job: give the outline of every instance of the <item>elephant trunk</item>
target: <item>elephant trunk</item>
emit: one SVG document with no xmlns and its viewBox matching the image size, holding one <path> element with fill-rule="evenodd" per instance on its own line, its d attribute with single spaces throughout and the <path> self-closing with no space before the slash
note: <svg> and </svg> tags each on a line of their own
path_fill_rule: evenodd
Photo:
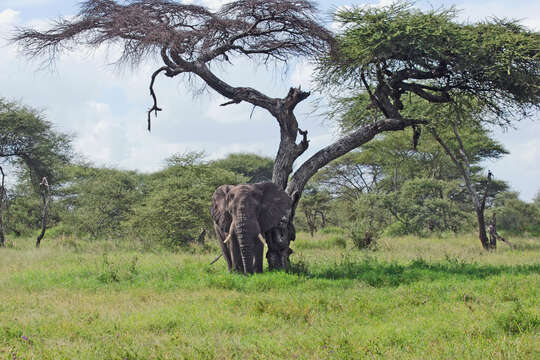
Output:
<svg viewBox="0 0 540 360">
<path fill-rule="evenodd" d="M 251 221 L 244 215 L 239 215 L 235 224 L 235 233 L 238 240 L 242 262 L 244 270 L 244 273 L 249 274 L 253 273 L 254 269 L 253 268 L 254 259 L 253 254 L 253 248 L 252 248 L 254 241 L 260 241 L 256 238 L 259 233 L 257 224 L 253 224 L 253 220 Z"/>
</svg>

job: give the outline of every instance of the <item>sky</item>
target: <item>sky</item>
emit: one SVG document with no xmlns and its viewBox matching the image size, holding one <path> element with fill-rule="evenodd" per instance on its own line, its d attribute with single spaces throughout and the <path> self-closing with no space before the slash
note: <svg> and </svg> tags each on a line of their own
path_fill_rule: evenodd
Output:
<svg viewBox="0 0 540 360">
<path fill-rule="evenodd" d="M 21 56 L 16 47 L 5 40 L 13 34 L 14 26 L 30 26 L 43 29 L 56 18 L 76 15 L 78 0 L 0 0 L 0 97 L 18 101 L 41 110 L 47 120 L 53 123 L 56 130 L 74 135 L 74 147 L 81 158 L 100 166 L 108 166 L 147 172 L 163 168 L 167 157 L 173 154 L 191 151 L 205 151 L 209 159 L 217 159 L 234 152 L 250 152 L 274 158 L 278 146 L 279 129 L 274 119 L 261 109 L 254 109 L 246 103 L 224 107 L 218 105 L 226 101 L 211 90 L 204 90 L 199 82 L 189 87 L 184 79 L 159 77 L 155 86 L 162 112 L 152 120 L 152 132 L 146 131 L 146 111 L 152 104 L 148 89 L 150 74 L 161 65 L 154 59 L 150 59 L 135 69 L 120 68 L 115 63 L 119 51 L 113 47 L 94 50 L 79 48 L 61 55 L 53 67 L 42 68 L 42 59 L 28 59 Z M 485 167 L 491 169 L 496 178 L 507 181 L 523 200 L 530 201 L 540 189 L 540 120 L 519 122 L 515 129 L 493 129 L 493 136 L 509 150 L 510 154 L 498 160 L 486 162 Z M 233 66 L 219 70 L 219 76 L 236 86 L 251 86 L 271 96 L 284 97 L 291 86 L 301 85 L 303 89 L 310 89 L 312 67 L 308 62 L 300 61 L 280 69 L 256 66 L 244 60 L 234 59 Z M 520 19 L 522 24 L 536 31 L 540 31 L 540 2 L 531 0 L 492 0 L 484 1 L 462 0 L 448 1 L 416 1 L 416 6 L 425 9 L 454 5 L 460 10 L 460 20 L 474 21 L 492 17 Z M 300 128 L 309 130 L 310 148 L 296 163 L 298 164 L 337 138 L 333 124 L 315 111 L 314 102 L 308 99 L 299 105 L 296 112 Z M 365 1 L 335 1 L 318 1 L 320 10 L 326 15 L 339 6 L 368 4 L 378 6 L 392 3 L 387 0 Z M 215 9 L 225 1 L 213 0 L 189 0 Z"/>
</svg>

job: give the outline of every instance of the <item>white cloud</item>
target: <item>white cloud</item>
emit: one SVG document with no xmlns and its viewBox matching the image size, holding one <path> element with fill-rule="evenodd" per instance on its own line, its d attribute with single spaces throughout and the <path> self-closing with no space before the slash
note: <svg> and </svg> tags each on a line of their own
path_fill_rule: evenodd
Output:
<svg viewBox="0 0 540 360">
<path fill-rule="evenodd" d="M 53 2 L 50 0 L 2 0 L 3 4 L 3 6 L 10 7 L 16 7 L 14 6 L 21 7 L 30 6 L 43 5 Z"/>
<path fill-rule="evenodd" d="M 505 1 L 485 1 L 481 3 L 470 2 L 458 4 L 457 8 L 462 10 L 459 15 L 462 20 L 469 21 L 480 21 L 494 16 L 500 18 L 504 18 L 521 20 L 520 23 L 536 31 L 540 30 L 540 4 L 537 2 L 520 1 L 512 2 Z"/>
<path fill-rule="evenodd" d="M 295 87 L 300 86 L 304 89 L 311 89 L 313 82 L 313 74 L 315 69 L 315 65 L 306 61 L 296 63 L 294 70 L 291 75 L 291 85 Z"/>
<path fill-rule="evenodd" d="M 21 12 L 8 8 L 0 12 L 0 26 L 4 26 L 9 25 L 16 23 L 20 13 Z"/>
<path fill-rule="evenodd" d="M 6 45 L 6 41 L 10 37 L 13 27 L 19 22 L 20 18 L 20 12 L 9 8 L 0 12 L 0 47 L 4 46 Z"/>
</svg>

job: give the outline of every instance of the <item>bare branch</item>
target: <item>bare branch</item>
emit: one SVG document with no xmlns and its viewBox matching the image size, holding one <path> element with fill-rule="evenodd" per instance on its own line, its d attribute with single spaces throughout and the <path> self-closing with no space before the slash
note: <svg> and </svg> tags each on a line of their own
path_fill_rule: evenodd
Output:
<svg viewBox="0 0 540 360">
<path fill-rule="evenodd" d="M 242 100 L 234 99 L 230 101 L 219 105 L 222 106 L 226 106 L 234 104 L 239 104 L 241 101 Z"/>
<path fill-rule="evenodd" d="M 20 28 L 13 40 L 21 45 L 23 51 L 30 56 L 47 55 L 51 61 L 62 51 L 84 44 L 94 47 L 108 43 L 119 42 L 124 46 L 120 61 L 136 65 L 148 55 L 159 53 L 163 47 L 172 50 L 186 62 L 198 61 L 205 63 L 227 61 L 230 54 L 255 55 L 263 59 L 269 57 L 279 62 L 285 62 L 292 56 L 312 56 L 324 52 L 333 42 L 333 35 L 322 26 L 315 16 L 317 10 L 309 0 L 239 0 L 224 5 L 218 10 L 213 12 L 201 6 L 161 0 L 87 0 L 81 3 L 81 10 L 73 20 L 58 20 L 50 30 L 42 31 Z"/>
<path fill-rule="evenodd" d="M 163 66 L 154 72 L 151 77 L 151 80 L 149 88 L 150 90 L 150 95 L 152 96 L 153 100 L 153 107 L 148 110 L 147 117 L 148 131 L 151 131 L 151 114 L 153 110 L 155 112 L 155 116 L 157 117 L 157 113 L 158 111 L 162 111 L 162 109 L 157 106 L 157 98 L 153 88 L 154 83 L 157 76 L 160 72 L 167 71 L 168 67 L 167 66 Z"/>
</svg>

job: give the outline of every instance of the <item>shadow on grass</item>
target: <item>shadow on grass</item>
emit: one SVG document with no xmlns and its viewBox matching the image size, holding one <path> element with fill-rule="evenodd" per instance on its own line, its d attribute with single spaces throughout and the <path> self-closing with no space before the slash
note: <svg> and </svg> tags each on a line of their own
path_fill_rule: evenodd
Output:
<svg viewBox="0 0 540 360">
<path fill-rule="evenodd" d="M 463 262 L 456 260 L 449 260 L 438 263 L 429 263 L 422 259 L 418 259 L 406 264 L 388 263 L 371 260 L 355 261 L 345 259 L 340 262 L 323 266 L 319 265 L 308 265 L 302 262 L 292 264 L 290 273 L 310 278 L 335 280 L 344 279 L 352 279 L 361 281 L 375 287 L 397 286 L 418 281 L 430 281 L 448 279 L 483 279 L 504 274 L 540 274 L 540 264 L 511 266 L 505 265 L 484 265 Z"/>
</svg>

